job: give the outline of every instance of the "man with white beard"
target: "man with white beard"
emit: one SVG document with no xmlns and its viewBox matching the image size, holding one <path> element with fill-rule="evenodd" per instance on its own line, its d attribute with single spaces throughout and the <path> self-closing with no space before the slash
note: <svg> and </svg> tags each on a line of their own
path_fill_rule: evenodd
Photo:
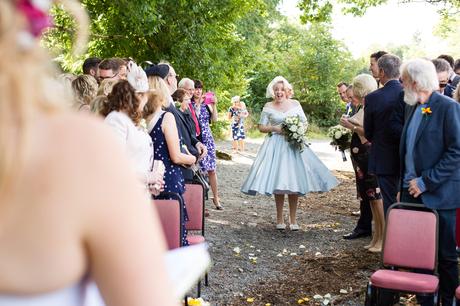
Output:
<svg viewBox="0 0 460 306">
<path fill-rule="evenodd" d="M 438 92 L 439 88 L 438 80 L 435 68 L 432 62 L 422 59 L 415 59 L 409 61 L 402 66 L 402 77 L 404 89 L 404 101 L 411 106 L 402 132 L 400 145 L 401 173 L 401 202 L 419 203 L 429 208 L 436 210 L 439 216 L 438 241 L 438 270 L 440 278 L 440 297 L 443 305 L 452 305 L 455 291 L 458 284 L 458 273 L 455 235 L 456 213 L 455 209 L 460 207 L 460 200 L 457 193 L 460 188 L 460 125 L 460 104 Z M 433 305 L 434 302 L 420 299 L 421 305 Z"/>
</svg>

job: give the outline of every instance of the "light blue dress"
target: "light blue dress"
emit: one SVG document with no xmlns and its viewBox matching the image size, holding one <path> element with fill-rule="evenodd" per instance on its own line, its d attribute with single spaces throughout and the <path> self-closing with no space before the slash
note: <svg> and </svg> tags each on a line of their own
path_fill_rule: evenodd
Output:
<svg viewBox="0 0 460 306">
<path fill-rule="evenodd" d="M 241 189 L 243 193 L 251 195 L 262 194 L 268 195 L 277 194 L 293 194 L 304 195 L 310 192 L 324 192 L 329 190 L 338 185 L 338 181 L 308 146 L 301 152 L 289 144 L 283 135 L 272 133 L 272 136 L 267 135 L 259 151 L 247 177 Z M 299 115 L 303 122 L 307 120 L 303 110 L 299 104 L 286 112 L 282 112 L 270 107 L 264 107 L 260 118 L 259 125 L 281 125 L 286 117 Z"/>
</svg>

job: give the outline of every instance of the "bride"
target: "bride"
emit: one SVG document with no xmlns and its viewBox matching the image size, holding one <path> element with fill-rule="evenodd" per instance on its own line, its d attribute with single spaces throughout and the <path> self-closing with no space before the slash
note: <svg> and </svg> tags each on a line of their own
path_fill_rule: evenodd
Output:
<svg viewBox="0 0 460 306">
<path fill-rule="evenodd" d="M 290 229 L 294 231 L 300 230 L 296 220 L 296 214 L 299 195 L 305 195 L 310 192 L 317 192 L 328 191 L 339 184 L 336 179 L 314 153 L 307 147 L 302 151 L 290 145 L 283 136 L 282 124 L 287 116 L 299 116 L 304 123 L 307 119 L 299 102 L 289 98 L 293 88 L 284 77 L 277 76 L 268 84 L 266 96 L 274 100 L 266 103 L 263 109 L 259 123 L 259 130 L 264 133 L 269 133 L 261 147 L 246 179 L 241 189 L 243 193 L 251 195 L 263 194 L 275 197 L 277 220 L 276 230 L 284 230 L 286 226 L 283 215 L 283 210 L 285 195 L 288 195 L 290 222 Z"/>
</svg>

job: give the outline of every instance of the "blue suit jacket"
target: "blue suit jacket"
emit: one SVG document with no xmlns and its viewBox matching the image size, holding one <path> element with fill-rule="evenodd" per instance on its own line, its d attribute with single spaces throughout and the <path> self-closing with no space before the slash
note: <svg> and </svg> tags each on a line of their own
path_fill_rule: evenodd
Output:
<svg viewBox="0 0 460 306">
<path fill-rule="evenodd" d="M 425 115 L 421 122 L 416 135 L 413 155 L 415 168 L 417 176 L 422 178 L 427 190 L 421 195 L 423 203 L 428 207 L 434 209 L 450 209 L 460 207 L 460 197 L 458 193 L 460 190 L 460 104 L 453 100 L 434 91 L 428 102 L 427 108 L 429 106 L 432 112 L 430 115 Z M 406 132 L 410 119 L 405 123 L 402 135 L 400 148 L 401 172 L 403 175 L 405 167 L 404 164 L 406 145 Z M 412 108 L 411 118 L 416 108 Z"/>
<path fill-rule="evenodd" d="M 373 174 L 398 176 L 400 172 L 399 155 L 399 147 L 400 137 L 403 125 L 402 121 L 398 123 L 391 119 L 397 118 L 393 113 L 395 110 L 400 108 L 402 96 L 403 96 L 402 86 L 398 80 L 390 80 L 381 88 L 365 96 L 364 121 L 365 138 L 372 143 L 369 156 L 368 172 Z"/>
</svg>

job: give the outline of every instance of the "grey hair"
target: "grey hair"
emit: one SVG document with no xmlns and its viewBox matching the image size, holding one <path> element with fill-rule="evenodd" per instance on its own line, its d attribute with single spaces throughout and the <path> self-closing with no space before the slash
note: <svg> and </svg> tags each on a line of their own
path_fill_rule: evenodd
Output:
<svg viewBox="0 0 460 306">
<path fill-rule="evenodd" d="M 352 82 L 354 96 L 360 99 L 364 98 L 367 95 L 378 88 L 376 80 L 370 75 L 368 74 L 360 74 L 354 78 Z"/>
<path fill-rule="evenodd" d="M 383 70 L 386 77 L 390 79 L 394 79 L 399 78 L 400 74 L 401 59 L 398 56 L 390 54 L 385 54 L 379 58 L 377 62 L 379 69 Z"/>
<path fill-rule="evenodd" d="M 192 85 L 192 87 L 195 87 L 194 81 L 189 78 L 183 78 L 179 81 L 178 86 L 178 88 L 184 88 L 184 87 L 187 83 Z"/>
<path fill-rule="evenodd" d="M 419 58 L 410 60 L 404 63 L 401 68 L 401 73 L 403 77 L 407 77 L 409 80 L 416 83 L 416 88 L 419 90 L 434 91 L 439 89 L 439 83 L 437 75 L 434 64 L 429 60 Z"/>
<path fill-rule="evenodd" d="M 451 67 L 449 63 L 449 62 L 442 58 L 435 58 L 437 59 L 433 59 L 432 62 L 434 65 L 436 72 L 437 73 L 446 72 L 450 72 L 452 68 Z"/>
<path fill-rule="evenodd" d="M 240 96 L 235 96 L 231 98 L 231 102 L 234 103 L 235 103 L 239 101 L 240 101 Z"/>
</svg>

